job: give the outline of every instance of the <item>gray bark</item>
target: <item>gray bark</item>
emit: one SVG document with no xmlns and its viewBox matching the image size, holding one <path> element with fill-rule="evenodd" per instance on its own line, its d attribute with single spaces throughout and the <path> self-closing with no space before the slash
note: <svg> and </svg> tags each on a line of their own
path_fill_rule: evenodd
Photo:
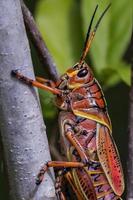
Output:
<svg viewBox="0 0 133 200">
<path fill-rule="evenodd" d="M 11 199 L 16 200 L 27 200 L 32 199 L 36 200 L 47 199 L 55 199 L 55 195 L 53 179 L 53 174 L 50 170 L 45 176 L 45 179 L 41 185 L 37 187 L 35 183 L 36 176 L 44 162 L 50 160 L 50 157 L 47 140 L 45 133 L 45 128 L 40 109 L 40 105 L 37 93 L 35 89 L 26 85 L 12 77 L 11 76 L 11 69 L 18 69 L 25 75 L 31 78 L 35 79 L 33 72 L 28 41 L 26 35 L 19 0 L 0 0 L 0 126 L 2 138 L 2 142 L 4 147 L 4 157 L 6 162 L 8 178 L 9 182 Z"/>
</svg>

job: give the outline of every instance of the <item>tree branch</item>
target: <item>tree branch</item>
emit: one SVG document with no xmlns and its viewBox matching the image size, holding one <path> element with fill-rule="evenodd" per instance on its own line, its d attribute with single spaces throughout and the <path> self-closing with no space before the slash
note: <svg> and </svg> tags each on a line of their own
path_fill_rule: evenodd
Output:
<svg viewBox="0 0 133 200">
<path fill-rule="evenodd" d="M 37 51 L 41 61 L 50 78 L 51 78 L 55 81 L 59 80 L 58 79 L 58 73 L 57 73 L 55 64 L 52 59 L 52 58 L 49 53 L 45 43 L 38 29 L 33 17 L 31 13 L 22 0 L 21 3 L 22 11 L 26 28 L 31 37 L 33 43 Z"/>
<path fill-rule="evenodd" d="M 53 180 L 53 174 L 50 170 L 45 176 L 45 180 L 38 188 L 35 184 L 35 178 L 44 162 L 50 160 L 49 150 L 42 115 L 40 109 L 40 105 L 37 92 L 34 88 L 29 87 L 12 77 L 11 76 L 11 69 L 18 69 L 25 75 L 34 79 L 34 75 L 32 65 L 29 46 L 25 31 L 21 10 L 20 1 L 18 0 L 1 0 L 0 3 L 0 122 L 2 141 L 4 149 L 4 155 L 6 163 L 9 182 L 11 199 L 16 200 L 27 200 L 31 199 L 38 200 L 48 200 L 55 199 L 55 194 Z"/>
</svg>

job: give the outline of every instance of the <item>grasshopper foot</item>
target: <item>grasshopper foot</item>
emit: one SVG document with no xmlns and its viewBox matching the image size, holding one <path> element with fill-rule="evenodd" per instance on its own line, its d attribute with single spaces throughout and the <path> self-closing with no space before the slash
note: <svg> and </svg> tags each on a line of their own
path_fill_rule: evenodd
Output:
<svg viewBox="0 0 133 200">
<path fill-rule="evenodd" d="M 48 168 L 47 164 L 45 164 L 42 168 L 37 176 L 36 181 L 36 185 L 39 185 L 42 181 L 44 177 L 44 175 Z"/>
</svg>

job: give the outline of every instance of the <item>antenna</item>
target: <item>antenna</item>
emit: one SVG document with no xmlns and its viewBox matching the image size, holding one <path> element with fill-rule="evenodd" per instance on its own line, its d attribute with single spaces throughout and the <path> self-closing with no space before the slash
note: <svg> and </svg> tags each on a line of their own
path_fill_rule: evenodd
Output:
<svg viewBox="0 0 133 200">
<path fill-rule="evenodd" d="M 97 30 L 97 28 L 98 28 L 101 21 L 103 17 L 109 8 L 110 8 L 111 4 L 112 3 L 110 3 L 103 12 L 99 18 L 95 26 L 93 31 L 91 32 L 90 33 L 91 29 L 92 23 L 96 13 L 98 6 L 98 4 L 95 9 L 92 17 L 90 23 L 87 34 L 85 42 L 84 47 L 79 63 L 81 64 L 85 58 L 89 50 L 93 39 Z"/>
</svg>

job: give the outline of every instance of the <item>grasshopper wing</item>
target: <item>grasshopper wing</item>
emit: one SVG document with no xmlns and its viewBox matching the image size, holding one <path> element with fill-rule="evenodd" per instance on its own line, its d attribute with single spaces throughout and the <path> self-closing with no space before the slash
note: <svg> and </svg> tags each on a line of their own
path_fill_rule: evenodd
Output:
<svg viewBox="0 0 133 200">
<path fill-rule="evenodd" d="M 96 140 L 98 159 L 99 157 L 100 162 L 108 180 L 113 190 L 116 195 L 121 196 L 124 190 L 124 182 L 123 171 L 122 169 L 118 151 L 111 134 L 110 135 L 109 129 L 105 126 L 98 124 L 97 125 L 97 133 Z"/>
</svg>

